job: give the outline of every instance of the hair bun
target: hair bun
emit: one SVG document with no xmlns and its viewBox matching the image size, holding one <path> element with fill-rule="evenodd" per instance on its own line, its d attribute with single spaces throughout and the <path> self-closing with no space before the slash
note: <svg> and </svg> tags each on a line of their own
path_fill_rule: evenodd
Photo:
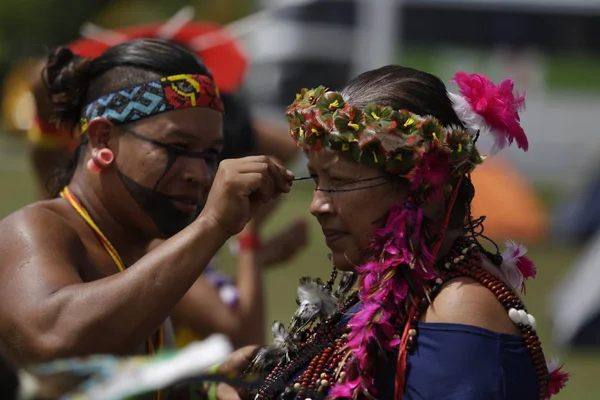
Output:
<svg viewBox="0 0 600 400">
<path fill-rule="evenodd" d="M 52 105 L 52 117 L 64 123 L 77 123 L 79 119 L 88 79 L 89 61 L 75 54 L 67 47 L 58 47 L 49 57 L 44 69 L 43 76 L 50 101 Z"/>
</svg>

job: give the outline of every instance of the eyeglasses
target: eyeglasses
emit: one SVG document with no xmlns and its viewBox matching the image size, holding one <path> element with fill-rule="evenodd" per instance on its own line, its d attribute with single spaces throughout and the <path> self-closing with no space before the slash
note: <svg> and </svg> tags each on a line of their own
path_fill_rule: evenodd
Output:
<svg viewBox="0 0 600 400">
<path fill-rule="evenodd" d="M 377 187 L 390 183 L 390 181 L 386 179 L 386 177 L 382 175 L 377 176 L 354 180 L 350 182 L 346 182 L 339 185 L 335 185 L 338 187 L 324 189 L 317 186 L 313 190 L 327 193 L 331 193 L 348 192 L 366 189 Z M 373 181 L 381 179 L 385 179 L 384 182 L 375 183 L 370 185 L 358 187 L 347 187 L 352 186 L 357 183 Z M 314 180 L 315 176 L 294 177 L 293 181 Z"/>
</svg>

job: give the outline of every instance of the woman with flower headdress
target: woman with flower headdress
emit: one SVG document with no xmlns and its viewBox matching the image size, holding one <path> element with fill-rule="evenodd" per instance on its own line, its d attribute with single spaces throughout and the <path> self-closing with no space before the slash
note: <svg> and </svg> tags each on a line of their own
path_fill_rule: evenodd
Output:
<svg viewBox="0 0 600 400">
<path fill-rule="evenodd" d="M 287 111 L 291 134 L 307 154 L 310 175 L 316 184 L 310 210 L 321 225 L 335 270 L 329 282 L 303 277 L 298 290 L 298 308 L 287 330 L 279 321 L 273 325 L 274 343 L 260 350 L 246 372 L 265 377 L 254 399 L 376 398 L 381 399 L 545 399 L 561 390 L 568 376 L 555 366 L 547 364 L 536 332 L 536 319 L 527 311 L 519 295 L 524 288 L 524 280 L 535 276 L 535 269 L 523 247 L 509 241 L 505 253 L 487 251 L 480 243 L 483 218 L 473 219 L 470 207 L 474 192 L 469 173 L 484 160 L 475 145 L 479 134 L 492 133 L 497 150 L 514 142 L 527 151 L 528 141 L 520 125 L 518 111 L 524 104 L 524 98 L 514 94 L 512 81 L 506 80 L 496 86 L 483 75 L 455 74 L 460 94 L 449 93 L 438 77 L 406 67 L 390 66 L 364 73 L 349 83 L 342 92 L 332 92 L 323 87 L 302 91 Z M 334 288 L 337 271 L 342 271 L 340 284 Z"/>
</svg>

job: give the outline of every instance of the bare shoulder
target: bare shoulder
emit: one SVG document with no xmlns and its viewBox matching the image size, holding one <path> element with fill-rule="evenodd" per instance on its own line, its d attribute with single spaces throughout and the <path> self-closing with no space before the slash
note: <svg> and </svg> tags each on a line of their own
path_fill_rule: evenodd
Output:
<svg viewBox="0 0 600 400">
<path fill-rule="evenodd" d="M 0 259 L 5 260 L 0 268 L 3 272 L 12 265 L 16 263 L 46 258 L 50 261 L 52 259 L 65 259 L 75 251 L 83 248 L 76 231 L 70 223 L 60 213 L 51 200 L 32 204 L 17 211 L 0 221 Z"/>
<path fill-rule="evenodd" d="M 444 285 L 425 315 L 423 322 L 436 322 L 462 324 L 475 326 L 501 333 L 520 334 L 518 329 L 510 319 L 506 311 L 492 292 L 488 289 L 471 278 L 458 278 L 452 280 Z"/>
<path fill-rule="evenodd" d="M 20 209 L 6 217 L 0 221 L 0 241 L 9 242 L 13 240 L 26 239 L 35 239 L 43 236 L 47 241 L 55 241 L 68 238 L 77 237 L 77 233 L 68 221 L 61 214 L 55 204 L 55 200 L 38 202 Z"/>
</svg>

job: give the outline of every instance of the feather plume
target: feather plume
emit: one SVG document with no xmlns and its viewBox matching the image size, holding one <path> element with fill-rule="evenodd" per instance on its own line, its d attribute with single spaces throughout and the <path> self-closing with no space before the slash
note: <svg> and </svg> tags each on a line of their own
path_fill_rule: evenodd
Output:
<svg viewBox="0 0 600 400">
<path fill-rule="evenodd" d="M 423 219 L 423 209 L 413 204 L 398 204 L 393 206 L 384 227 L 376 231 L 370 247 L 371 253 L 377 255 L 375 258 L 360 266 L 355 270 L 360 274 L 359 283 L 359 296 L 362 302 L 360 310 L 352 316 L 349 322 L 350 329 L 347 344 L 352 353 L 352 360 L 358 367 L 358 376 L 336 384 L 332 389 L 332 397 L 349 397 L 360 393 L 368 397 L 375 393 L 373 370 L 379 351 L 390 350 L 399 344 L 392 321 L 398 321 L 399 313 L 408 295 L 408 287 L 403 271 L 410 268 L 410 263 L 414 260 L 421 266 L 424 256 L 427 267 L 431 258 L 429 250 L 424 242 L 420 240 L 420 231 Z M 410 274 L 416 282 L 422 283 L 436 277 L 430 267 L 411 269 Z"/>
<path fill-rule="evenodd" d="M 304 277 L 300 279 L 300 284 L 298 288 L 298 293 L 297 302 L 299 306 L 296 312 L 292 318 L 292 322 L 290 326 L 290 332 L 295 332 L 309 324 L 315 321 L 318 316 L 322 320 L 329 317 L 337 310 L 338 302 L 331 292 L 327 290 L 320 279 L 313 279 L 309 277 Z"/>
<path fill-rule="evenodd" d="M 248 371 L 256 373 L 263 373 L 266 371 L 270 371 L 281 362 L 284 361 L 289 362 L 291 357 L 290 354 L 297 351 L 296 347 L 290 339 L 290 336 L 282 323 L 278 321 L 275 321 L 271 328 L 273 336 L 273 343 L 260 349 L 248 369 Z"/>
<path fill-rule="evenodd" d="M 473 109 L 465 97 L 454 93 L 448 92 L 448 96 L 452 103 L 453 108 L 459 118 L 467 128 L 472 136 L 479 131 L 488 131 L 488 126 L 484 118 L 480 115 L 473 111 Z"/>
<path fill-rule="evenodd" d="M 431 188 L 430 196 L 436 196 L 438 201 L 442 199 L 442 186 L 448 182 L 451 170 L 449 156 L 440 151 L 431 151 L 424 154 L 420 162 L 415 168 L 413 176 L 410 178 L 411 186 L 411 190 L 415 191 L 422 187 Z"/>
<path fill-rule="evenodd" d="M 526 247 L 508 239 L 505 245 L 505 249 L 502 254 L 503 261 L 501 270 L 507 278 L 509 284 L 517 291 L 524 290 L 524 281 L 530 278 L 534 278 L 537 272 L 534 264 L 531 259 L 525 256 L 527 249 Z"/>
<path fill-rule="evenodd" d="M 558 394 L 566 385 L 570 377 L 569 373 L 562 371 L 563 366 L 557 358 L 554 358 L 547 363 L 548 372 L 550 373 L 548 385 L 546 389 L 546 399 L 550 399 L 554 395 Z"/>
<path fill-rule="evenodd" d="M 525 151 L 529 150 L 527 137 L 520 123 L 519 111 L 525 107 L 525 97 L 513 94 L 514 82 L 508 78 L 496 85 L 483 75 L 479 74 L 468 74 L 464 72 L 458 72 L 452 81 L 457 83 L 462 96 L 450 95 L 454 107 L 460 119 L 472 130 L 482 130 L 490 132 L 495 140 L 495 151 L 500 150 L 515 141 L 518 147 Z M 457 98 L 461 96 L 464 100 Z"/>
<path fill-rule="evenodd" d="M 338 298 L 338 301 L 345 297 L 355 284 L 358 278 L 358 274 L 353 271 L 346 271 L 342 273 L 339 285 L 334 294 L 335 297 Z"/>
</svg>

